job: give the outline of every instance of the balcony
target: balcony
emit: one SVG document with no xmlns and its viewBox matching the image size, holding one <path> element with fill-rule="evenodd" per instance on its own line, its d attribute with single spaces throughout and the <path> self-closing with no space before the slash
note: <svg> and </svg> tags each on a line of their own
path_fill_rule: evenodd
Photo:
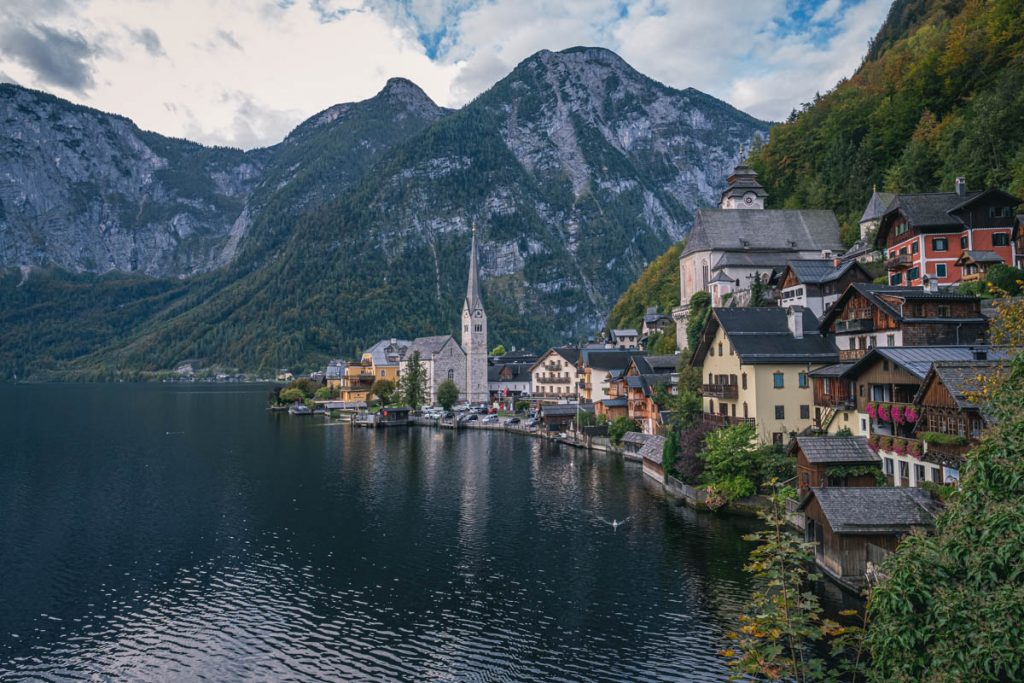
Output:
<svg viewBox="0 0 1024 683">
<path fill-rule="evenodd" d="M 722 427 L 743 424 L 756 425 L 755 418 L 730 417 L 732 416 L 709 413 L 704 412 L 703 415 L 703 421 L 705 425 L 716 427 Z"/>
<path fill-rule="evenodd" d="M 826 407 L 833 408 L 837 410 L 849 410 L 855 408 L 855 401 L 852 397 L 834 396 L 829 394 L 824 396 L 816 396 L 814 400 L 814 405 L 820 407 Z"/>
<path fill-rule="evenodd" d="M 705 397 L 721 399 L 737 399 L 738 395 L 738 386 L 735 384 L 702 384 L 702 393 Z"/>
<path fill-rule="evenodd" d="M 837 320 L 835 324 L 835 330 L 837 334 L 844 333 L 849 333 L 870 332 L 874 330 L 874 320 L 870 317 L 863 318 L 859 317 L 857 318 Z"/>
<path fill-rule="evenodd" d="M 913 257 L 909 254 L 899 254 L 885 261 L 885 263 L 887 270 L 898 270 L 911 267 L 913 264 Z"/>
<path fill-rule="evenodd" d="M 556 362 L 548 361 L 542 365 L 542 369 L 546 371 L 553 372 L 561 372 L 563 369 L 561 362 Z"/>
<path fill-rule="evenodd" d="M 540 376 L 535 378 L 535 381 L 541 384 L 570 384 L 570 380 L 568 377 L 560 376 Z"/>
<path fill-rule="evenodd" d="M 850 362 L 859 360 L 865 356 L 867 352 L 872 349 L 864 348 L 866 349 L 839 349 L 839 356 L 840 362 Z"/>
</svg>

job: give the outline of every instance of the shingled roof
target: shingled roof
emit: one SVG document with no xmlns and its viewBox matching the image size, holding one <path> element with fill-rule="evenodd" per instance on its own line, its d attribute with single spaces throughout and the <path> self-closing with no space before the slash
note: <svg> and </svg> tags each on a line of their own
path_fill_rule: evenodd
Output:
<svg viewBox="0 0 1024 683">
<path fill-rule="evenodd" d="M 970 262 L 978 264 L 986 264 L 1003 263 L 1002 257 L 993 251 L 987 250 L 965 250 L 957 260 L 956 265 L 964 265 Z"/>
<path fill-rule="evenodd" d="M 803 512 L 812 498 L 817 500 L 833 532 L 841 534 L 859 534 L 904 533 L 915 527 L 928 528 L 933 526 L 938 507 L 928 491 L 920 488 L 902 487 L 813 487 L 797 508 Z"/>
<path fill-rule="evenodd" d="M 830 339 L 819 332 L 817 319 L 809 309 L 804 308 L 799 313 L 804 335 L 800 338 L 793 337 L 788 325 L 788 310 L 777 306 L 765 307 L 737 308 L 714 308 L 691 360 L 692 365 L 701 365 L 719 327 L 724 330 L 741 362 L 747 364 L 770 363 L 816 363 L 829 364 L 838 362 L 838 349 Z"/>
<path fill-rule="evenodd" d="M 582 357 L 584 367 L 602 370 L 623 370 L 628 366 L 632 358 L 641 354 L 641 351 L 633 349 L 603 349 L 584 349 L 580 352 Z"/>
<path fill-rule="evenodd" d="M 863 266 L 855 260 L 843 262 L 837 267 L 832 259 L 809 259 L 805 260 L 792 260 L 787 263 L 787 268 L 791 270 L 801 284 L 823 284 L 840 279 L 851 270 L 856 269 L 863 270 Z M 865 270 L 864 274 L 866 279 L 870 280 Z"/>
<path fill-rule="evenodd" d="M 930 383 L 936 379 L 941 382 L 960 409 L 980 408 L 978 404 L 969 397 L 982 391 L 984 378 L 1005 367 L 1010 360 L 1005 350 L 999 349 L 999 357 L 993 358 L 981 360 L 938 361 L 934 363 L 926 375 L 914 400 L 915 404 L 921 402 Z"/>
<path fill-rule="evenodd" d="M 934 363 L 946 361 L 950 361 L 962 363 L 975 360 L 977 354 L 982 353 L 994 360 L 1006 359 L 1009 351 L 1004 347 L 975 346 L 920 346 L 898 347 L 877 347 L 871 350 L 851 366 L 845 375 L 851 377 L 856 377 L 864 370 L 872 366 L 879 358 L 883 358 L 923 380 Z"/>
<path fill-rule="evenodd" d="M 412 354 L 418 351 L 424 360 L 432 359 L 435 355 L 441 351 L 448 341 L 455 339 L 450 335 L 438 335 L 436 336 L 420 337 L 414 340 L 407 350 L 404 358 L 410 358 Z"/>
<path fill-rule="evenodd" d="M 832 210 L 815 210 L 721 209 L 699 208 L 695 217 L 694 224 L 681 257 L 695 252 L 715 250 L 720 251 L 766 250 L 775 251 L 819 251 L 827 249 L 837 253 L 843 249 L 839 234 L 839 224 Z"/>
<path fill-rule="evenodd" d="M 923 230 L 949 228 L 959 230 L 969 226 L 959 216 L 960 212 L 981 199 L 999 195 L 1014 206 L 1020 204 L 1021 200 L 999 189 L 992 188 L 984 191 L 966 192 L 962 195 L 956 192 L 942 192 L 897 194 L 882 216 L 881 224 L 875 239 L 875 244 L 880 246 L 885 244 L 889 226 L 895 216 L 902 215 L 910 226 Z"/>
<path fill-rule="evenodd" d="M 656 463 L 660 466 L 663 460 L 663 451 L 666 438 L 656 435 L 649 435 L 639 451 L 639 455 L 645 460 L 651 461 Z"/>
<path fill-rule="evenodd" d="M 980 314 L 980 299 L 974 295 L 964 294 L 949 288 L 940 288 L 935 292 L 928 291 L 922 286 L 909 287 L 892 285 L 885 285 L 862 282 L 855 282 L 850 284 L 836 302 L 826 309 L 820 323 L 822 330 L 827 330 L 844 308 L 847 302 L 856 294 L 860 294 L 872 304 L 897 321 L 912 321 L 918 323 L 926 323 L 943 324 L 965 322 L 984 322 L 985 318 Z M 893 306 L 885 297 L 900 299 L 907 301 L 979 301 L 979 315 L 962 318 L 944 318 L 934 317 L 914 318 L 903 314 L 902 307 Z"/>
<path fill-rule="evenodd" d="M 647 356 L 637 355 L 632 359 L 641 375 L 671 373 L 675 371 L 678 365 L 680 356 L 676 355 L 651 355 Z"/>
<path fill-rule="evenodd" d="M 879 219 L 887 210 L 896 195 L 890 192 L 879 192 L 875 189 L 860 219 L 860 223 Z"/>
<path fill-rule="evenodd" d="M 841 436 L 797 436 L 790 448 L 790 452 L 794 454 L 798 448 L 802 452 L 809 463 L 815 464 L 848 463 L 864 463 L 881 462 L 880 457 L 868 448 L 866 437 Z"/>
</svg>

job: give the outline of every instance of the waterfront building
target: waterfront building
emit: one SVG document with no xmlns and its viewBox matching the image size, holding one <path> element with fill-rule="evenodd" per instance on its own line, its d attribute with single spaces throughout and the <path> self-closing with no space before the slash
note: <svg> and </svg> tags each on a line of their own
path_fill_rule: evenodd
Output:
<svg viewBox="0 0 1024 683">
<path fill-rule="evenodd" d="M 623 376 L 627 401 L 627 414 L 640 428 L 643 434 L 653 435 L 662 433 L 671 415 L 659 401 L 661 393 L 659 389 L 670 395 L 677 394 L 678 375 L 676 371 L 679 359 L 676 355 L 662 355 L 660 356 L 637 356 L 632 359 Z"/>
<path fill-rule="evenodd" d="M 912 286 L 924 284 L 925 278 L 933 278 L 941 284 L 953 284 L 961 280 L 961 273 L 955 264 L 965 251 L 995 252 L 1003 263 L 1012 264 L 1016 261 L 1015 245 L 1011 237 L 1017 207 L 1022 200 L 1001 190 L 968 191 L 965 178 L 956 178 L 954 192 L 942 192 L 896 194 L 880 219 L 874 245 L 884 252 L 891 286 Z"/>
<path fill-rule="evenodd" d="M 491 398 L 517 398 L 521 396 L 529 396 L 532 392 L 530 367 L 532 363 L 520 362 L 510 362 L 512 363 L 495 364 L 488 366 L 488 389 Z"/>
<path fill-rule="evenodd" d="M 809 310 L 801 308 L 758 307 L 754 308 L 713 308 L 691 360 L 691 365 L 700 368 L 703 379 L 704 422 L 717 427 L 743 422 L 755 425 L 760 442 L 784 444 L 791 436 L 815 425 L 811 409 L 813 398 L 810 381 L 810 371 L 838 362 L 838 352 L 831 340 L 819 331 L 817 318 Z"/>
<path fill-rule="evenodd" d="M 617 378 L 621 376 L 635 356 L 639 356 L 641 352 L 634 347 L 630 349 L 599 349 L 585 348 L 580 350 L 578 362 L 578 373 L 580 377 L 580 384 L 581 400 L 588 402 L 597 402 L 608 398 L 611 383 Z"/>
<path fill-rule="evenodd" d="M 947 288 L 939 288 L 933 279 L 925 286 L 907 287 L 856 282 L 850 285 L 835 303 L 826 311 L 821 320 L 821 332 L 833 334 L 842 361 L 855 361 L 874 348 L 885 347 L 941 345 L 966 345 L 984 343 L 989 323 L 982 313 L 980 298 Z"/>
<path fill-rule="evenodd" d="M 865 437 L 843 436 L 813 436 L 803 435 L 795 438 L 790 444 L 789 453 L 796 456 L 797 482 L 800 495 L 806 495 L 813 487 L 842 486 L 876 486 L 882 474 L 880 457 L 868 447 L 868 442 Z"/>
<path fill-rule="evenodd" d="M 648 435 L 638 452 L 642 463 L 642 470 L 645 476 L 649 476 L 660 482 L 664 483 L 666 474 L 663 467 L 663 452 L 666 439 L 658 435 Z"/>
<path fill-rule="evenodd" d="M 490 396 L 488 382 L 488 339 L 487 316 L 484 309 L 479 280 L 478 257 L 475 226 L 472 232 L 467 290 L 462 313 L 462 346 L 465 356 L 465 372 L 462 382 L 461 398 L 471 403 L 486 403 Z"/>
<path fill-rule="evenodd" d="M 559 403 L 541 405 L 539 413 L 539 421 L 545 431 L 558 433 L 572 431 L 583 413 L 594 414 L 594 405 L 587 403 Z"/>
<path fill-rule="evenodd" d="M 446 380 L 454 381 L 459 390 L 460 400 L 466 400 L 467 356 L 461 345 L 450 335 L 438 335 L 414 339 L 400 364 L 400 374 L 404 375 L 411 359 L 415 353 L 419 353 L 420 362 L 424 369 L 427 379 L 427 392 L 426 401 L 428 405 L 435 404 L 439 385 Z"/>
<path fill-rule="evenodd" d="M 364 351 L 361 355 L 361 363 L 371 368 L 370 372 L 375 380 L 384 379 L 397 382 L 399 378 L 399 371 L 400 365 L 412 343 L 411 341 L 394 338 L 379 341 Z"/>
<path fill-rule="evenodd" d="M 913 530 L 932 530 L 939 505 L 925 490 L 882 487 L 830 487 L 811 487 L 797 508 L 805 517 L 805 540 L 814 544 L 816 565 L 826 574 L 841 584 L 856 590 L 865 585 L 870 563 L 876 567 L 894 551 L 902 538 Z"/>
<path fill-rule="evenodd" d="M 552 347 L 545 353 L 530 367 L 531 377 L 532 395 L 540 400 L 554 402 L 561 400 L 576 399 L 579 391 L 579 376 L 578 365 L 580 349 L 572 346 Z"/>
<path fill-rule="evenodd" d="M 870 275 L 857 260 L 843 261 L 836 259 L 805 259 L 807 260 L 789 261 L 780 278 L 779 305 L 783 307 L 794 306 L 802 306 L 811 310 L 817 318 L 821 318 L 825 310 L 834 303 L 852 282 L 870 283 L 872 279 Z"/>
<path fill-rule="evenodd" d="M 766 283 L 781 274 L 788 262 L 796 260 L 832 258 L 843 251 L 838 221 L 831 210 L 764 210 L 765 190 L 756 179 L 756 172 L 741 164 L 735 168 L 720 199 L 719 208 L 698 208 L 685 248 L 680 255 L 680 305 L 671 313 L 676 325 L 678 348 L 686 348 L 686 324 L 690 299 L 699 290 L 713 295 L 713 306 L 724 306 L 726 294 L 734 303 L 748 293 L 756 276 Z"/>
</svg>

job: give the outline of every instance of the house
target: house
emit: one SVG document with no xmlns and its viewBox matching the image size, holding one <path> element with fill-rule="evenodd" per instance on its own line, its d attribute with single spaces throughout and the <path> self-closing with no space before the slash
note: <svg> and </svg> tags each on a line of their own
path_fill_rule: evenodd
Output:
<svg viewBox="0 0 1024 683">
<path fill-rule="evenodd" d="M 581 349 L 574 347 L 566 346 L 551 348 L 544 354 L 530 367 L 532 394 L 535 398 L 548 401 L 566 400 L 577 396 L 579 389 L 579 374 L 577 365 Z"/>
<path fill-rule="evenodd" d="M 994 251 L 978 250 L 964 250 L 954 264 L 960 271 L 960 281 L 965 282 L 971 282 L 983 279 L 990 266 L 1004 263 L 1003 258 Z"/>
<path fill-rule="evenodd" d="M 816 317 L 821 317 L 826 309 L 834 303 L 850 284 L 857 282 L 869 283 L 873 280 L 870 275 L 858 261 L 854 260 L 844 262 L 839 259 L 807 259 L 789 262 L 782 274 L 780 281 L 779 305 L 783 307 L 794 306 L 802 306 L 810 309 Z"/>
<path fill-rule="evenodd" d="M 604 415 L 611 421 L 623 416 L 631 417 L 645 434 L 657 434 L 662 430 L 669 416 L 664 407 L 658 403 L 660 387 L 670 394 L 675 394 L 678 377 L 675 371 L 680 358 L 675 355 L 664 355 L 656 356 L 634 355 L 623 372 L 610 382 L 608 397 L 594 403 L 597 414 Z"/>
<path fill-rule="evenodd" d="M 763 208 L 767 193 L 756 179 L 756 173 L 745 165 L 736 166 L 721 197 L 719 208 L 698 208 L 685 248 L 680 255 L 680 304 L 671 314 L 676 323 L 677 342 L 680 349 L 686 348 L 686 327 L 690 298 L 700 290 L 713 295 L 713 306 L 723 306 L 726 298 L 735 299 L 743 292 L 748 292 L 755 279 L 770 280 L 782 272 L 788 262 L 796 260 L 831 258 L 843 250 L 838 222 L 833 212 L 828 210 L 768 210 Z"/>
<path fill-rule="evenodd" d="M 609 397 L 610 382 L 622 375 L 630 363 L 632 358 L 642 353 L 636 349 L 602 349 L 584 348 L 580 350 L 577 367 L 580 378 L 579 386 L 582 400 L 588 402 L 597 402 Z"/>
<path fill-rule="evenodd" d="M 624 329 L 612 329 L 610 333 L 610 341 L 613 348 L 620 349 L 638 349 L 640 344 L 640 335 L 638 331 L 632 328 L 626 328 Z"/>
<path fill-rule="evenodd" d="M 853 382 L 846 376 L 853 363 L 847 362 L 829 365 L 813 370 L 809 374 L 811 380 L 814 406 L 814 427 L 817 431 L 834 434 L 842 429 L 848 429 L 855 436 L 866 436 L 868 432 L 866 423 L 861 427 L 858 416 Z"/>
<path fill-rule="evenodd" d="M 811 370 L 838 362 L 838 352 L 830 339 L 819 331 L 818 320 L 809 310 L 801 308 L 758 307 L 754 308 L 713 308 L 691 360 L 692 365 L 701 369 L 705 382 L 702 387 L 704 402 L 704 421 L 710 425 L 721 426 L 743 422 L 755 424 L 760 441 L 781 444 L 788 440 L 788 436 L 813 426 L 811 407 L 813 399 L 809 376 Z"/>
<path fill-rule="evenodd" d="M 628 459 L 641 460 L 640 450 L 646 442 L 650 436 L 641 432 L 628 432 L 622 436 L 621 442 L 622 448 L 624 454 Z"/>
<path fill-rule="evenodd" d="M 428 405 L 435 404 L 439 385 L 446 380 L 452 380 L 459 389 L 460 399 L 465 400 L 467 372 L 466 367 L 466 353 L 452 335 L 439 335 L 437 336 L 421 337 L 413 340 L 400 364 L 400 374 L 404 375 L 407 371 L 408 365 L 414 354 L 418 353 L 427 378 L 427 390 L 426 401 Z"/>
<path fill-rule="evenodd" d="M 665 481 L 665 472 L 663 466 L 663 451 L 666 440 L 664 437 L 650 434 L 638 451 L 642 464 L 642 468 L 644 475 L 649 476 L 662 483 Z"/>
<path fill-rule="evenodd" d="M 932 479 L 946 483 L 958 481 L 965 454 L 976 446 L 984 429 L 990 424 L 990 418 L 975 399 L 982 387 L 984 377 L 993 375 L 1005 367 L 1007 360 L 986 360 L 940 361 L 933 363 L 913 400 L 920 416 L 916 426 L 916 436 L 925 442 L 922 458 L 935 473 L 935 468 L 941 468 L 941 479 Z"/>
<path fill-rule="evenodd" d="M 531 380 L 532 376 L 530 370 L 532 363 L 520 362 L 509 362 L 511 363 L 493 364 L 488 367 L 488 385 L 490 397 L 497 398 L 528 396 L 532 393 Z"/>
<path fill-rule="evenodd" d="M 874 347 L 887 347 L 938 345 L 963 345 L 984 343 L 988 326 L 987 319 L 982 315 L 980 298 L 951 289 L 938 288 L 934 280 L 927 286 L 907 287 L 856 282 L 850 285 L 821 318 L 821 332 L 833 334 L 842 361 L 855 361 Z"/>
<path fill-rule="evenodd" d="M 926 490 L 883 487 L 812 487 L 796 508 L 805 515 L 805 540 L 815 544 L 815 562 L 824 573 L 846 587 L 856 590 L 865 586 L 869 563 L 876 566 L 895 550 L 901 538 L 915 530 L 931 530 L 939 507 Z"/>
<path fill-rule="evenodd" d="M 869 448 L 866 437 L 840 436 L 805 436 L 796 436 L 789 446 L 789 453 L 796 456 L 797 483 L 801 497 L 807 494 L 811 488 L 833 486 L 877 486 L 882 476 L 881 458 Z"/>
<path fill-rule="evenodd" d="M 594 413 L 594 404 L 578 403 L 563 403 L 561 404 L 546 404 L 541 406 L 539 419 L 544 429 L 550 432 L 568 432 L 573 430 L 579 418 L 582 413 Z"/>
<path fill-rule="evenodd" d="M 1003 263 L 1013 264 L 1016 258 L 1015 248 L 1011 235 L 1014 226 L 1015 208 L 1021 200 L 999 189 L 969 192 L 964 178 L 956 178 L 954 192 L 897 194 L 881 217 L 874 244 L 885 253 L 890 285 L 913 286 L 922 284 L 925 276 L 933 277 L 941 284 L 954 284 L 960 280 L 960 271 L 954 266 L 964 251 L 990 251 L 996 253 Z"/>
<path fill-rule="evenodd" d="M 364 351 L 361 355 L 360 361 L 364 366 L 369 366 L 375 379 L 384 379 L 394 382 L 398 382 L 400 365 L 413 342 L 394 338 L 379 341 Z"/>
<path fill-rule="evenodd" d="M 866 242 L 870 238 L 876 234 L 882 217 L 888 209 L 896 195 L 889 192 L 878 192 L 875 186 L 859 222 L 860 232 L 860 239 Z"/>
<path fill-rule="evenodd" d="M 641 333 L 645 338 L 655 332 L 662 332 L 673 324 L 671 316 L 659 313 L 656 306 L 647 307 L 643 319 Z"/>
</svg>

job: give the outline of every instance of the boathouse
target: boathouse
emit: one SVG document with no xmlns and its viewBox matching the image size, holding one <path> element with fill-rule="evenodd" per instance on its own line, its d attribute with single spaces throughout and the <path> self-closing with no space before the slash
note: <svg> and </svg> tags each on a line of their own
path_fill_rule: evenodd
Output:
<svg viewBox="0 0 1024 683">
<path fill-rule="evenodd" d="M 881 458 L 869 449 L 866 437 L 840 436 L 798 436 L 791 442 L 789 453 L 796 456 L 799 493 L 804 496 L 812 487 L 843 486 L 852 487 L 875 486 L 884 479 L 881 467 Z"/>
</svg>

